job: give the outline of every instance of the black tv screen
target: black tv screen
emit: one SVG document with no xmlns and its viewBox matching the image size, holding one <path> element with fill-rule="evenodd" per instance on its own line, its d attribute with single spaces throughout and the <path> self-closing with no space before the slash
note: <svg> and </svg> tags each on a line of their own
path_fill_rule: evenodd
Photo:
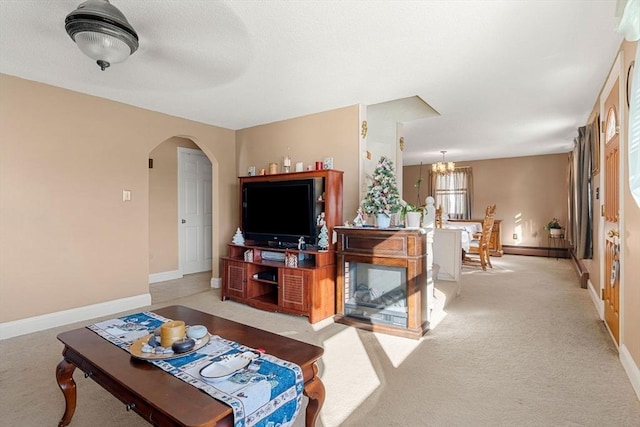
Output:
<svg viewBox="0 0 640 427">
<path fill-rule="evenodd" d="M 279 244 L 280 242 L 297 243 L 300 237 L 304 237 L 307 243 L 313 243 L 317 235 L 316 222 L 316 205 L 315 201 L 317 184 L 315 179 L 302 179 L 300 180 L 265 181 L 243 183 L 242 192 L 242 229 L 246 239 Z"/>
</svg>

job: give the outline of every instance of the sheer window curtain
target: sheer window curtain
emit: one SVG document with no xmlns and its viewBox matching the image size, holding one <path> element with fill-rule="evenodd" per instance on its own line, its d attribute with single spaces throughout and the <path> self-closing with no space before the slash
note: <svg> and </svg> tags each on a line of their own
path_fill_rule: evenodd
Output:
<svg viewBox="0 0 640 427">
<path fill-rule="evenodd" d="M 472 197 L 473 179 L 471 167 L 457 167 L 454 172 L 441 175 L 430 172 L 430 177 L 431 193 L 435 200 L 435 207 L 442 205 L 444 214 L 445 212 L 450 219 L 471 219 L 472 215 Z"/>
</svg>

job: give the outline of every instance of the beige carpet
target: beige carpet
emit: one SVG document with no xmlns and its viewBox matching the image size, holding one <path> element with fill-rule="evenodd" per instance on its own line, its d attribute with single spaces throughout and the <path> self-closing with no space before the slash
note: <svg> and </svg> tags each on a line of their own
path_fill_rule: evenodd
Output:
<svg viewBox="0 0 640 427">
<path fill-rule="evenodd" d="M 422 339 L 417 341 L 363 331 L 328 321 L 311 326 L 305 318 L 259 311 L 237 303 L 220 301 L 219 290 L 211 290 L 175 300 L 162 302 L 152 307 L 178 303 L 325 347 L 325 354 L 320 363 L 320 374 L 327 389 L 327 397 L 318 426 L 640 426 L 640 403 L 619 362 L 617 351 L 596 312 L 586 290 L 580 288 L 573 269 L 567 260 L 514 256 L 493 259 L 494 270 L 486 272 L 464 268 L 461 295 L 446 307 L 446 317 Z M 55 338 L 57 333 L 93 322 L 87 322 L 0 341 L 0 424 L 4 426 L 56 426 L 64 410 L 64 400 L 55 380 L 55 368 L 61 357 L 62 346 Z M 71 426 L 133 427 L 148 425 L 134 413 L 126 412 L 123 404 L 76 370 L 74 377 L 78 385 L 78 404 Z M 294 425 L 303 426 L 303 419 L 299 417 Z"/>
</svg>

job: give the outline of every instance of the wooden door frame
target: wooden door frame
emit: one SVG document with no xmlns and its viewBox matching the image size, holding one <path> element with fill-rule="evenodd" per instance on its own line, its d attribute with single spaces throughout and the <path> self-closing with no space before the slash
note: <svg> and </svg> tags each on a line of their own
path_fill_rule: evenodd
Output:
<svg viewBox="0 0 640 427">
<path fill-rule="evenodd" d="M 618 113 L 618 125 L 620 130 L 618 134 L 619 153 L 618 186 L 619 212 L 624 213 L 624 178 L 626 170 L 626 128 L 625 113 L 626 103 L 624 103 L 625 96 L 624 73 L 624 63 L 623 52 L 619 51 L 603 88 L 600 94 L 599 105 L 601 125 L 600 130 L 600 172 L 598 181 L 601 189 L 605 189 L 605 170 L 604 166 L 606 142 L 603 134 L 605 130 L 604 122 L 607 118 L 607 111 L 606 106 L 607 94 L 611 92 L 617 79 L 618 83 L 618 102 L 616 106 Z M 604 301 L 602 297 L 604 291 L 605 281 L 610 279 L 610 271 L 606 271 L 605 242 L 607 230 L 605 228 L 605 219 L 602 213 L 602 201 L 598 208 L 599 227 L 600 235 L 596 236 L 597 240 L 598 253 L 600 254 L 599 261 L 600 296 L 597 308 L 601 319 L 605 320 Z M 615 345 L 619 347 L 622 343 L 624 327 L 624 268 L 620 268 L 618 272 L 619 300 L 619 318 L 618 335 L 620 342 L 616 342 L 608 327 L 607 328 Z M 618 228 L 621 232 L 618 239 L 620 264 L 625 263 L 624 248 L 624 215 L 620 214 L 618 221 Z"/>
</svg>

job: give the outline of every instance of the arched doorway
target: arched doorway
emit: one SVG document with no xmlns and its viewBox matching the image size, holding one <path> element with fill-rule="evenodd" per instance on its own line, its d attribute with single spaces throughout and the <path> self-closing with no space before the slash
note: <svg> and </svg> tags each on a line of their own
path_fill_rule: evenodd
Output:
<svg viewBox="0 0 640 427">
<path fill-rule="evenodd" d="M 172 137 L 162 142 L 149 153 L 149 284 L 182 278 L 184 274 L 211 271 L 212 241 L 211 217 L 212 213 L 212 169 L 211 162 L 194 141 L 188 138 Z"/>
</svg>

